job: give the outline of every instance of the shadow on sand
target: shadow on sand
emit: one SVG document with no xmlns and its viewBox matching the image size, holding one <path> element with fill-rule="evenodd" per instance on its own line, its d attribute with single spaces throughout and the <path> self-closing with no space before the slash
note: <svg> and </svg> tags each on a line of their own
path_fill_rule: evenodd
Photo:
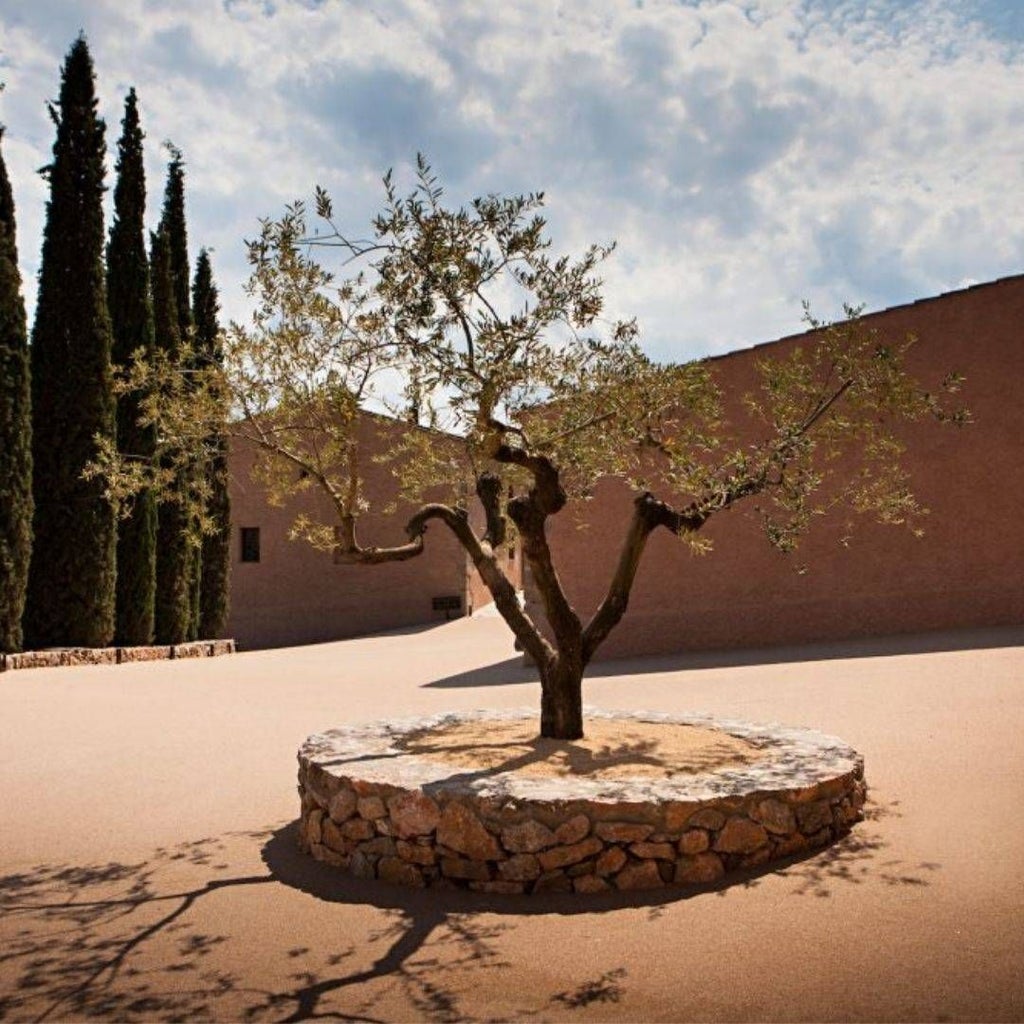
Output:
<svg viewBox="0 0 1024 1024">
<path fill-rule="evenodd" d="M 939 864 L 909 866 L 886 857 L 887 842 L 879 821 L 899 815 L 895 805 L 869 805 L 868 820 L 834 845 L 802 859 L 778 863 L 701 890 L 667 889 L 645 894 L 608 894 L 583 898 L 558 893 L 526 899 L 450 891 L 416 891 L 353 878 L 299 852 L 293 823 L 271 830 L 228 834 L 155 850 L 145 862 L 90 865 L 41 865 L 0 879 L 0 1020 L 49 1021 L 86 1017 L 125 1020 L 221 1019 L 295 1021 L 323 1018 L 366 1021 L 398 1016 L 435 1021 L 472 1020 L 464 995 L 487 983 L 482 971 L 510 969 L 501 938 L 530 914 L 579 916 L 582 933 L 597 926 L 597 917 L 625 908 L 646 908 L 651 919 L 678 912 L 709 898 L 735 898 L 774 875 L 790 881 L 783 891 L 795 897 L 828 898 L 839 885 L 924 886 Z M 501 1009 L 502 1019 L 547 1018 L 559 1011 L 621 1001 L 629 980 L 622 963 L 586 968 L 552 992 L 523 991 L 519 1007 Z M 272 886 L 297 890 L 334 908 L 317 949 L 292 945 L 251 897 Z M 259 842 L 265 873 L 231 874 L 231 845 Z M 228 915 L 206 902 L 241 897 Z M 225 919 L 236 923 L 236 935 L 218 926 Z M 386 982 L 387 1009 L 378 1004 Z"/>
<path fill-rule="evenodd" d="M 1024 646 L 1024 627 L 1002 627 L 994 629 L 950 631 L 851 640 L 811 645 L 717 651 L 682 652 L 677 654 L 617 659 L 595 663 L 587 668 L 587 678 L 714 669 L 748 666 L 911 655 Z M 423 684 L 426 689 L 446 689 L 508 685 L 538 682 L 538 674 L 532 666 L 523 664 L 523 655 L 515 655 L 491 665 L 456 674 Z"/>
</svg>

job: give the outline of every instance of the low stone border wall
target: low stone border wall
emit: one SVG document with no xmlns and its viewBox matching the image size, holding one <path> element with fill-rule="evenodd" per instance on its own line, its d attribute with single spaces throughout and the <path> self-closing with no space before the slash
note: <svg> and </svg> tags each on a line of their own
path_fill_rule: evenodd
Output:
<svg viewBox="0 0 1024 1024">
<path fill-rule="evenodd" d="M 352 727 L 310 736 L 299 751 L 300 846 L 316 858 L 363 877 L 413 886 L 465 887 L 486 893 L 595 892 L 713 883 L 728 873 L 829 844 L 859 820 L 866 793 L 861 757 L 838 739 L 802 729 L 645 712 L 617 714 L 588 709 L 585 716 L 716 728 L 766 750 L 768 755 L 754 764 L 668 779 L 543 779 L 460 771 L 406 754 L 400 745 L 403 735 L 472 719 L 536 718 L 536 711 L 484 712 Z"/>
<path fill-rule="evenodd" d="M 107 665 L 146 661 L 189 658 L 211 657 L 234 653 L 236 648 L 234 639 L 209 641 L 198 641 L 179 645 L 97 648 L 64 648 L 9 654 L 0 653 L 0 672 L 34 668 L 43 668 L 88 665 Z"/>
</svg>

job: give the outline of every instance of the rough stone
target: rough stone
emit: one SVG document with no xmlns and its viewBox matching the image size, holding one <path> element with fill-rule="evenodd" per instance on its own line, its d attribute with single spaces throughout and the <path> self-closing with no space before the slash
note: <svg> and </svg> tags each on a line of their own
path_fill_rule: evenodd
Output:
<svg viewBox="0 0 1024 1024">
<path fill-rule="evenodd" d="M 718 831 L 725 825 L 726 821 L 725 816 L 719 811 L 712 808 L 702 808 L 688 818 L 686 823 L 688 828 L 693 828 L 697 827 L 713 831 Z"/>
<path fill-rule="evenodd" d="M 322 844 L 313 844 L 311 848 L 311 853 L 316 860 L 338 867 L 345 869 L 349 868 L 350 860 L 348 855 L 340 854 L 326 846 Z"/>
<path fill-rule="evenodd" d="M 595 870 L 595 860 L 589 859 L 575 864 L 566 869 L 566 874 L 571 878 L 575 878 L 587 874 L 593 874 Z"/>
<path fill-rule="evenodd" d="M 306 827 L 305 829 L 306 837 L 309 843 L 320 843 L 322 839 L 322 830 L 321 825 L 324 815 L 323 811 L 318 808 L 310 812 L 306 820 Z"/>
<path fill-rule="evenodd" d="M 498 872 L 502 879 L 510 881 L 530 881 L 539 877 L 541 873 L 541 868 L 537 857 L 532 854 L 525 853 L 514 855 L 507 860 L 498 863 Z"/>
<path fill-rule="evenodd" d="M 400 839 L 396 844 L 397 855 L 408 862 L 425 866 L 432 865 L 436 862 L 437 856 L 433 847 L 411 843 Z"/>
<path fill-rule="evenodd" d="M 440 818 L 440 811 L 436 802 L 428 796 L 418 791 L 410 791 L 391 798 L 388 802 L 388 809 L 395 834 L 404 840 L 419 835 L 428 835 L 436 829 Z"/>
<path fill-rule="evenodd" d="M 573 879 L 573 889 L 578 893 L 593 893 L 605 891 L 610 891 L 611 887 L 604 879 L 592 874 L 582 876 Z"/>
<path fill-rule="evenodd" d="M 781 839 L 774 848 L 774 852 L 775 856 L 780 858 L 792 855 L 800 852 L 804 850 L 808 847 L 808 841 L 801 833 L 795 833 L 787 837 Z"/>
<path fill-rule="evenodd" d="M 538 859 L 544 871 L 549 871 L 574 864 L 602 851 L 603 845 L 596 836 L 592 836 L 578 843 L 553 848 L 538 854 Z"/>
<path fill-rule="evenodd" d="M 442 874 L 449 878 L 480 881 L 486 881 L 491 879 L 491 874 L 489 866 L 481 861 L 471 860 L 459 857 L 445 857 L 441 859 L 440 866 Z"/>
<path fill-rule="evenodd" d="M 654 829 L 652 825 L 627 822 L 599 822 L 595 827 L 595 833 L 601 839 L 607 842 L 633 843 L 645 840 L 653 833 Z"/>
<path fill-rule="evenodd" d="M 340 825 L 356 812 L 357 800 L 355 793 L 347 788 L 342 788 L 329 799 L 327 806 L 328 812 L 332 820 Z"/>
<path fill-rule="evenodd" d="M 630 845 L 629 852 L 640 859 L 652 859 L 675 860 L 675 849 L 670 843 L 639 842 Z"/>
<path fill-rule="evenodd" d="M 709 849 L 710 843 L 709 837 L 707 832 L 701 829 L 691 829 L 683 833 L 678 844 L 678 848 L 679 852 L 685 855 L 694 855 L 705 851 Z"/>
<path fill-rule="evenodd" d="M 724 875 L 724 867 L 719 857 L 712 852 L 705 852 L 692 856 L 680 858 L 676 863 L 675 876 L 675 882 L 683 884 L 706 884 L 717 880 Z"/>
<path fill-rule="evenodd" d="M 751 868 L 759 866 L 769 860 L 772 855 L 772 848 L 769 846 L 764 846 L 743 858 L 739 865 L 744 868 Z"/>
<path fill-rule="evenodd" d="M 374 820 L 383 817 L 386 812 L 383 800 L 378 796 L 368 796 L 357 799 L 357 812 L 361 818 L 368 820 Z"/>
<path fill-rule="evenodd" d="M 358 848 L 363 852 L 369 855 L 393 857 L 397 857 L 397 848 L 394 840 L 389 837 L 381 836 L 377 836 L 376 838 L 360 844 Z"/>
<path fill-rule="evenodd" d="M 117 649 L 117 659 L 120 664 L 144 662 L 169 659 L 171 655 L 171 646 L 135 646 L 133 647 L 121 647 Z"/>
<path fill-rule="evenodd" d="M 763 826 L 744 817 L 734 816 L 727 821 L 721 831 L 714 845 L 716 851 L 729 853 L 750 853 L 768 843 L 768 834 Z"/>
<path fill-rule="evenodd" d="M 173 659 L 194 658 L 206 657 L 207 651 L 204 644 L 200 643 L 186 643 L 173 645 L 172 655 Z"/>
<path fill-rule="evenodd" d="M 752 809 L 750 814 L 751 818 L 764 826 L 769 832 L 779 835 L 787 835 L 796 830 L 796 818 L 791 806 L 778 800 L 769 798 L 761 801 Z"/>
<path fill-rule="evenodd" d="M 555 833 L 544 825 L 532 819 L 528 819 L 522 822 L 511 825 L 501 831 L 501 842 L 504 848 L 511 853 L 535 853 L 557 844 Z"/>
<path fill-rule="evenodd" d="M 615 884 L 621 891 L 635 891 L 658 888 L 664 884 L 655 861 L 651 860 L 646 860 L 638 862 L 632 862 L 625 865 L 614 878 Z"/>
<path fill-rule="evenodd" d="M 373 860 L 361 851 L 357 850 L 351 856 L 349 863 L 349 869 L 352 875 L 358 878 L 367 879 L 371 879 L 375 877 L 375 868 Z"/>
<path fill-rule="evenodd" d="M 621 847 L 609 847 L 597 859 L 595 865 L 596 874 L 604 876 L 612 875 L 621 869 L 627 860 L 627 855 Z"/>
<path fill-rule="evenodd" d="M 512 895 L 524 893 L 526 888 L 525 884 L 521 882 L 498 880 L 491 881 L 478 881 L 470 882 L 469 886 L 472 890 L 485 893 L 496 894 L 505 894 Z"/>
<path fill-rule="evenodd" d="M 696 809 L 696 804 L 687 802 L 672 802 L 664 806 L 664 821 L 666 830 L 670 833 L 678 833 L 683 827 Z"/>
<path fill-rule="evenodd" d="M 809 836 L 818 832 L 832 822 L 831 807 L 824 799 L 816 802 L 797 806 L 796 817 L 799 824 L 800 831 Z"/>
<path fill-rule="evenodd" d="M 342 854 L 348 854 L 352 844 L 343 834 L 339 827 L 328 816 L 321 820 L 322 840 L 323 844 Z"/>
<path fill-rule="evenodd" d="M 553 870 L 544 873 L 534 883 L 532 891 L 536 893 L 548 891 L 553 892 L 572 892 L 573 884 L 563 871 Z"/>
<path fill-rule="evenodd" d="M 474 813 L 461 803 L 454 802 L 448 804 L 441 815 L 437 828 L 437 841 L 475 860 L 479 861 L 500 859 L 504 856 L 497 842 Z"/>
<path fill-rule="evenodd" d="M 346 838 L 358 841 L 371 839 L 374 835 L 375 831 L 371 822 L 360 818 L 351 818 L 343 823 L 340 827 L 342 833 Z"/>
<path fill-rule="evenodd" d="M 554 835 L 557 842 L 562 845 L 571 845 L 579 842 L 589 834 L 591 826 L 590 820 L 584 814 L 578 814 L 563 823 L 555 830 Z"/>
<path fill-rule="evenodd" d="M 422 874 L 413 864 L 394 856 L 384 856 L 377 866 L 377 877 L 383 881 L 401 885 L 422 888 L 426 884 Z"/>
</svg>

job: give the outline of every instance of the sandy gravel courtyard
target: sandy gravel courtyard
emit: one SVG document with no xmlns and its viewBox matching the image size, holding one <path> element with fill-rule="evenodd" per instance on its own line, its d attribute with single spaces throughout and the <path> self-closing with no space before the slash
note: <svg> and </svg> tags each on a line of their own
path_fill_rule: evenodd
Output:
<svg viewBox="0 0 1024 1024">
<path fill-rule="evenodd" d="M 692 712 L 799 725 L 838 735 L 866 756 L 868 818 L 840 843 L 816 855 L 704 892 L 522 899 L 397 888 L 353 880 L 298 853 L 294 841 L 296 748 L 308 734 L 347 722 L 466 709 L 538 705 L 538 685 L 513 655 L 504 625 L 480 616 L 421 630 L 311 647 L 182 662 L 10 672 L 0 675 L 0 1020 L 758 1020 L 1024 1020 L 1024 629 L 1002 630 L 756 653 L 607 663 L 587 682 L 586 701 L 600 707 Z"/>
</svg>

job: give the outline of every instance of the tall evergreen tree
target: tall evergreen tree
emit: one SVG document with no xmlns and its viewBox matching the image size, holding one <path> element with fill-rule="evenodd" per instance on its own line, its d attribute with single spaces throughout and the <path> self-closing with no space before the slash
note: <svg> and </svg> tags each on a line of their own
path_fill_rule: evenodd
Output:
<svg viewBox="0 0 1024 1024">
<path fill-rule="evenodd" d="M 156 566 L 155 630 L 156 641 L 161 644 L 178 644 L 188 639 L 192 617 L 190 601 L 190 567 L 192 562 L 186 505 L 172 494 L 158 505 L 158 532 Z M 174 294 L 168 233 L 161 228 L 151 236 L 151 275 L 155 344 L 172 363 L 181 358 L 181 340 Z M 178 496 L 184 494 L 185 482 L 177 478 L 174 490 Z"/>
<path fill-rule="evenodd" d="M 52 162 L 44 171 L 50 186 L 31 351 L 33 447 L 34 541 L 24 622 L 27 643 L 34 647 L 61 645 L 106 646 L 114 634 L 116 529 L 114 509 L 105 497 L 102 479 L 83 479 L 83 469 L 97 456 L 96 436 L 115 438 L 115 411 L 111 367 L 111 334 L 103 266 L 104 235 L 102 201 L 105 166 L 104 122 L 98 118 L 93 66 L 85 38 L 81 35 L 70 48 L 63 70 L 59 102 L 49 109 L 57 130 Z"/>
<path fill-rule="evenodd" d="M 113 364 L 120 369 L 128 368 L 137 349 L 151 359 L 154 347 L 153 315 L 149 291 L 149 270 L 144 227 L 146 193 L 143 157 L 143 138 L 134 88 L 127 95 L 121 137 L 118 144 L 117 179 L 114 194 L 114 218 L 107 251 L 107 289 L 113 336 Z M 152 643 L 154 631 L 154 606 L 156 579 L 156 497 L 148 488 L 136 495 L 130 514 L 118 523 L 117 560 L 116 639 L 120 645 L 144 645 Z M 137 393 L 122 394 L 117 401 L 117 449 L 129 457 L 147 460 L 153 456 L 156 444 L 155 426 L 139 426 L 142 395 Z"/>
<path fill-rule="evenodd" d="M 167 143 L 171 158 L 168 168 L 160 226 L 168 241 L 171 283 L 179 337 L 183 345 L 191 342 L 194 323 L 190 303 L 190 277 L 184 195 L 184 162 L 182 152 L 171 143 Z M 190 549 L 189 562 L 189 623 L 187 639 L 197 639 L 200 619 L 201 547 L 193 544 Z M 194 535 L 198 530 L 198 524 L 193 520 L 187 523 Z"/>
<path fill-rule="evenodd" d="M 198 635 L 202 638 L 219 638 L 223 633 L 228 613 L 231 527 L 228 479 L 227 439 L 222 433 L 208 439 L 211 455 L 207 473 L 210 489 L 207 511 L 211 529 L 204 535 L 201 560 L 200 611 Z M 204 249 L 199 253 L 193 285 L 192 301 L 195 324 L 195 342 L 198 360 L 204 364 L 223 364 L 223 349 L 220 341 L 218 320 L 219 304 L 208 252 Z"/>
<path fill-rule="evenodd" d="M 0 581 L 0 653 L 21 650 L 23 613 L 31 552 L 33 503 L 32 488 L 30 379 L 26 321 L 17 256 L 15 214 L 12 192 L 3 156 L 0 151 Z M 0 125 L 0 143 L 4 130 Z"/>
</svg>

